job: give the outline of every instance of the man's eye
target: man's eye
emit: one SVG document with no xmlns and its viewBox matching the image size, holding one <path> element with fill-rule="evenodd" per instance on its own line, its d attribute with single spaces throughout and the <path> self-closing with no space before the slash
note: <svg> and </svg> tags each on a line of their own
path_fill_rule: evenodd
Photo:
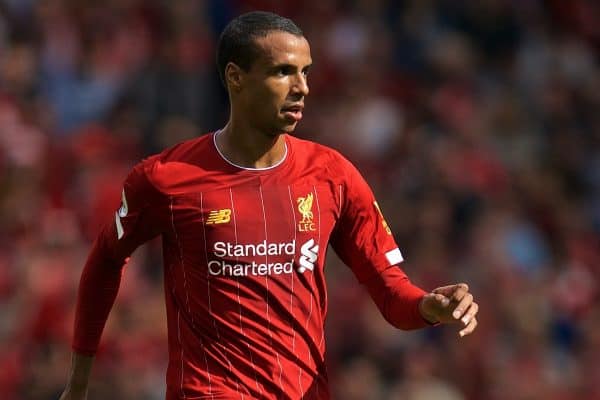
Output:
<svg viewBox="0 0 600 400">
<path fill-rule="evenodd" d="M 287 67 L 281 67 L 276 70 L 276 74 L 279 76 L 284 76 L 292 74 L 292 72 L 291 68 Z"/>
</svg>

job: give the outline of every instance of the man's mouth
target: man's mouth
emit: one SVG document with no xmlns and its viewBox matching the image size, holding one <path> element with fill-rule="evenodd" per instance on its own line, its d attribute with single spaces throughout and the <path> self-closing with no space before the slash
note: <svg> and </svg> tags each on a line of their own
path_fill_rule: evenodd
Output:
<svg viewBox="0 0 600 400">
<path fill-rule="evenodd" d="M 296 122 L 297 122 L 302 119 L 302 114 L 304 106 L 303 104 L 299 103 L 295 104 L 292 104 L 282 107 L 281 111 L 285 117 Z"/>
</svg>

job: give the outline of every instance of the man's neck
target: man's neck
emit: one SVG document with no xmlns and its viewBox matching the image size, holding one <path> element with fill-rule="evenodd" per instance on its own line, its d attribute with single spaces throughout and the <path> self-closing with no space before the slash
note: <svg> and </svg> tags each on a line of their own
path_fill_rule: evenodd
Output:
<svg viewBox="0 0 600 400">
<path fill-rule="evenodd" d="M 221 154 L 230 162 L 238 166 L 245 168 L 254 168 L 259 169 L 271 167 L 281 162 L 286 155 L 286 149 L 285 138 L 282 134 L 271 136 L 256 131 L 250 128 L 243 129 L 230 122 L 220 131 L 217 134 L 215 143 Z"/>
</svg>

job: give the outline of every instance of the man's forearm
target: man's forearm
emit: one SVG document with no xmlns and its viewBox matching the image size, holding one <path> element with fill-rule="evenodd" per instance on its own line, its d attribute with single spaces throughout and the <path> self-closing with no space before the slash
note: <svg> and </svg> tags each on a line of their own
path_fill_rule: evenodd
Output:
<svg viewBox="0 0 600 400">
<path fill-rule="evenodd" d="M 426 326 L 431 325 L 423 316 L 420 311 L 420 302 L 426 292 L 411 283 L 402 270 L 396 266 L 392 266 L 379 275 L 368 281 L 365 284 L 372 298 L 387 321 L 397 328 L 407 330 L 420 328 Z"/>
<path fill-rule="evenodd" d="M 94 359 L 94 356 L 89 356 L 83 355 L 73 352 L 70 374 L 65 389 L 58 400 L 87 400 L 88 383 Z"/>
<path fill-rule="evenodd" d="M 90 356 L 79 354 L 73 351 L 72 355 L 70 377 L 69 375 L 68 386 L 71 392 L 84 393 L 87 391 L 88 384 L 91 371 L 95 356 Z"/>
<path fill-rule="evenodd" d="M 73 350 L 78 354 L 90 356 L 95 355 L 103 329 L 118 292 L 121 280 L 123 261 L 115 261 L 105 256 L 109 253 L 105 248 L 102 234 L 96 241 L 85 265 L 81 278 L 78 293 L 74 327 Z"/>
</svg>

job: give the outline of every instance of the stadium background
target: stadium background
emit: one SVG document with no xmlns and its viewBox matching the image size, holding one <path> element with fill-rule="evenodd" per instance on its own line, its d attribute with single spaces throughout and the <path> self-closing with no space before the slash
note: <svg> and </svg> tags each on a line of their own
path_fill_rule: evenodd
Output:
<svg viewBox="0 0 600 400">
<path fill-rule="evenodd" d="M 509 399 L 522 400 L 600 399 L 600 308 L 598 299 L 600 270 L 600 8 L 598 1 L 484 0 L 388 0 L 223 1 L 213 0 L 1 0 L 0 7 L 0 397 L 7 400 L 56 399 L 67 377 L 75 293 L 84 259 L 99 225 L 112 215 L 118 203 L 121 182 L 129 168 L 142 157 L 177 141 L 223 126 L 227 113 L 226 97 L 214 69 L 214 49 L 217 34 L 231 17 L 251 9 L 269 9 L 294 18 L 310 40 L 315 64 L 310 76 L 311 93 L 298 136 L 314 139 L 341 150 L 358 165 L 372 185 L 407 261 L 403 266 L 415 282 L 429 289 L 448 282 L 468 281 L 481 306 L 480 325 L 474 336 L 459 340 L 453 327 L 403 333 L 388 327 L 350 273 L 333 256 L 328 266 L 330 305 L 327 333 L 331 383 L 336 399 L 409 400 Z M 136 251 L 107 327 L 94 371 L 90 399 L 162 399 L 166 358 L 164 313 L 159 247 L 155 242 Z"/>
</svg>

